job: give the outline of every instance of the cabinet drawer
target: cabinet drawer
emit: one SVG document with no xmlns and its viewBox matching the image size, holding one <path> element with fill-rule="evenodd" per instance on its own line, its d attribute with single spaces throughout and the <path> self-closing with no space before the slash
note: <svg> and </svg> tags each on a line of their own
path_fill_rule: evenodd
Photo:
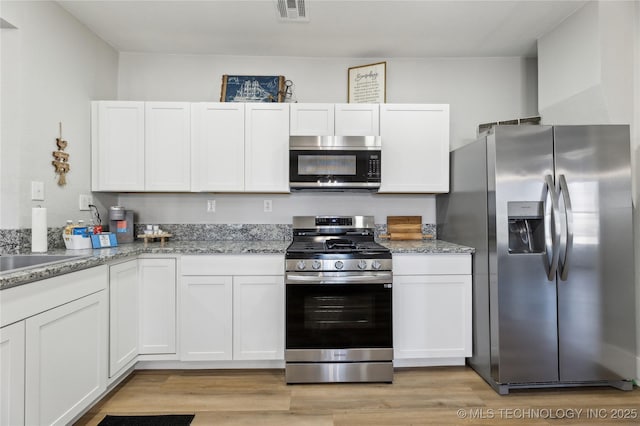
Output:
<svg viewBox="0 0 640 426">
<path fill-rule="evenodd" d="M 471 254 L 393 254 L 393 269 L 394 275 L 453 275 L 460 274 L 467 275 L 471 274 Z"/>
<path fill-rule="evenodd" d="M 223 254 L 219 255 L 183 256 L 181 260 L 181 275 L 284 275 L 284 255 L 275 255 L 271 254 L 267 255 L 256 254 L 246 255 L 230 255 Z"/>
<path fill-rule="evenodd" d="M 2 307 L 0 311 L 0 326 L 4 326 L 74 300 L 107 288 L 108 275 L 106 264 L 96 267 L 58 276 L 1 291 Z"/>
</svg>

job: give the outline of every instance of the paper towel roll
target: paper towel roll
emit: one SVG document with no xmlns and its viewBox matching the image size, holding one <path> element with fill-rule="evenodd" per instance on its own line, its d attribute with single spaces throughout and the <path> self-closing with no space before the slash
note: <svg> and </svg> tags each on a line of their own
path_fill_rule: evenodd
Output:
<svg viewBox="0 0 640 426">
<path fill-rule="evenodd" d="M 38 207 L 34 207 L 32 210 L 32 231 L 31 252 L 47 252 L 48 247 L 47 238 L 47 215 L 46 208 Z"/>
</svg>

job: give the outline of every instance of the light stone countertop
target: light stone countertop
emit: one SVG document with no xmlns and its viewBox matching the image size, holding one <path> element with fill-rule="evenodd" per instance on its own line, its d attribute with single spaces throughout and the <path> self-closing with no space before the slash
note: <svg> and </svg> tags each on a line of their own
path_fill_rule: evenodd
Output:
<svg viewBox="0 0 640 426">
<path fill-rule="evenodd" d="M 0 290 L 6 289 L 104 264 L 111 261 L 142 255 L 156 254 L 164 255 L 233 254 L 284 254 L 290 242 L 281 240 L 231 241 L 224 240 L 210 241 L 169 241 L 162 248 L 159 242 L 151 242 L 146 248 L 142 242 L 122 244 L 117 247 L 98 249 L 66 250 L 53 250 L 45 253 L 49 255 L 75 255 L 83 257 L 53 264 L 32 267 L 0 273 Z M 473 248 L 459 245 L 440 240 L 404 241 L 391 241 L 381 240 L 380 243 L 390 249 L 392 253 L 456 254 L 470 254 L 474 252 Z"/>
<path fill-rule="evenodd" d="M 390 249 L 393 254 L 462 254 L 471 254 L 475 252 L 474 248 L 469 247 L 456 244 L 441 240 L 432 240 L 427 239 L 423 240 L 397 240 L 393 241 L 387 240 L 378 240 L 379 243 Z"/>
</svg>

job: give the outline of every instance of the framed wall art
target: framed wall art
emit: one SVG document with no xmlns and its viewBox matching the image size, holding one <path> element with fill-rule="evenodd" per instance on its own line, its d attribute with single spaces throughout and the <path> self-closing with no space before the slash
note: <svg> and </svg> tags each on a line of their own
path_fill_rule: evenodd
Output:
<svg viewBox="0 0 640 426">
<path fill-rule="evenodd" d="M 386 61 L 377 63 L 352 67 L 348 68 L 348 103 L 386 103 Z"/>
<path fill-rule="evenodd" d="M 285 90 L 285 76 L 251 76 L 229 75 L 223 75 L 220 102 L 283 102 Z"/>
</svg>

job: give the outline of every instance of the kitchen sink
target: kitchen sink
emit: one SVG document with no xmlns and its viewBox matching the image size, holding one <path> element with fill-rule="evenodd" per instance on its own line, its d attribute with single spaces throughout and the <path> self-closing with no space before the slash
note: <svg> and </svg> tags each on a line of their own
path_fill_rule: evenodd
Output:
<svg viewBox="0 0 640 426">
<path fill-rule="evenodd" d="M 0 273 L 11 272 L 17 270 L 31 267 L 42 266 L 88 257 L 87 255 L 2 255 L 0 258 Z"/>
</svg>

